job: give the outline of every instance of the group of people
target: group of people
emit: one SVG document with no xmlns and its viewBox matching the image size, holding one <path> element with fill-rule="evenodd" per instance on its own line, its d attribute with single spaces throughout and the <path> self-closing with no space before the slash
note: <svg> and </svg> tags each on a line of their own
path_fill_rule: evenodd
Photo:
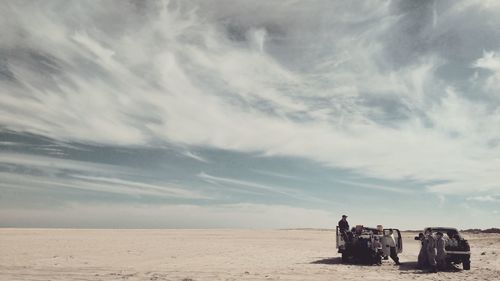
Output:
<svg viewBox="0 0 500 281">
<path fill-rule="evenodd" d="M 382 257 L 390 256 L 397 266 L 399 263 L 397 244 L 392 229 L 385 229 L 381 226 L 377 226 L 377 229 L 369 228 L 365 228 L 361 225 L 349 231 L 349 224 L 347 221 L 347 215 L 343 215 L 341 220 L 338 223 L 339 232 L 345 242 L 350 245 L 359 258 L 357 259 L 367 259 L 375 260 L 376 264 L 381 264 Z M 426 228 L 425 233 L 420 233 L 418 237 L 421 243 L 421 248 L 418 257 L 418 268 L 435 273 L 439 270 L 448 270 L 451 264 L 447 258 L 446 247 L 454 248 L 459 247 L 460 235 L 454 231 L 446 231 L 446 235 L 437 229 Z M 366 238 L 367 235 L 372 238 Z"/>
<path fill-rule="evenodd" d="M 431 272 L 435 273 L 439 270 L 443 270 L 447 269 L 446 254 L 445 248 L 446 244 L 443 233 L 437 231 L 434 236 L 431 229 L 427 229 L 425 233 L 420 233 L 419 238 L 421 242 L 421 248 L 418 257 L 418 267 L 422 269 L 429 268 Z"/>
<path fill-rule="evenodd" d="M 354 247 L 361 255 L 360 256 L 364 257 L 373 258 L 376 262 L 377 265 L 381 265 L 384 254 L 383 248 L 383 244 L 385 244 L 390 248 L 389 255 L 396 265 L 400 265 L 399 258 L 397 252 L 397 244 L 392 230 L 390 230 L 386 233 L 383 233 L 383 229 L 378 230 L 372 230 L 377 233 L 369 232 L 375 234 L 384 234 L 380 239 L 379 236 L 374 236 L 373 242 L 373 248 L 375 249 L 374 256 L 361 254 L 365 250 L 370 248 L 362 244 L 366 242 L 363 238 L 358 238 L 355 244 L 359 247 Z M 343 241 L 353 242 L 353 233 L 360 234 L 355 232 L 360 232 L 363 230 L 354 228 L 349 232 L 349 224 L 347 220 L 347 215 L 342 215 L 341 219 L 338 223 L 340 233 L 343 237 Z"/>
</svg>

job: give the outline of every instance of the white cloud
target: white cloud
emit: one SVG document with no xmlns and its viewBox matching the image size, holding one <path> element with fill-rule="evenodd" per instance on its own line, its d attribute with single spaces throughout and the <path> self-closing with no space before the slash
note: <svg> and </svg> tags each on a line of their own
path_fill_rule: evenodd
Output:
<svg viewBox="0 0 500 281">
<path fill-rule="evenodd" d="M 185 186 L 181 188 L 166 184 L 160 185 L 147 184 L 120 179 L 75 175 L 70 178 L 53 177 L 30 175 L 14 173 L 0 172 L 0 176 L 2 180 L 0 187 L 5 188 L 46 192 L 47 194 L 51 194 L 54 190 L 67 191 L 72 189 L 86 191 L 90 191 L 96 193 L 107 193 L 137 197 L 146 196 L 153 196 L 157 198 L 198 199 L 212 199 L 211 197 L 200 192 L 192 190 Z M 70 201 L 78 201 L 77 197 Z"/>
<path fill-rule="evenodd" d="M 118 187 L 118 193 L 127 193 L 120 190 L 124 189 L 135 190 L 139 192 L 150 193 L 154 196 L 156 194 L 162 196 L 183 198 L 198 199 L 209 199 L 211 198 L 200 193 L 189 190 L 189 187 L 184 186 L 182 187 L 176 187 L 171 184 L 168 186 L 164 185 L 148 184 L 134 181 L 126 180 L 115 178 L 110 178 L 89 176 L 77 175 L 71 176 L 74 178 L 84 180 L 79 184 L 82 186 L 87 186 L 96 184 L 99 186 L 105 185 L 111 186 L 113 185 Z M 101 190 L 107 190 L 106 188 Z"/>
<path fill-rule="evenodd" d="M 294 180 L 307 181 L 307 179 L 300 177 L 292 175 L 287 174 L 279 173 L 268 171 L 256 169 L 251 170 L 259 174 L 271 176 L 279 178 L 288 179 Z"/>
<path fill-rule="evenodd" d="M 497 93 L 500 89 L 500 58 L 495 51 L 483 51 L 483 56 L 476 61 L 473 66 L 477 68 L 488 70 L 490 72 L 484 82 L 484 87 L 487 92 Z"/>
<path fill-rule="evenodd" d="M 67 159 L 56 157 L 51 157 L 39 155 L 6 152 L 4 153 L 0 153 L 0 164 L 7 165 L 16 165 L 40 170 L 52 173 L 55 172 L 59 172 L 63 170 L 68 170 L 80 172 L 95 173 L 99 174 L 105 172 L 109 174 L 121 174 L 134 173 L 134 170 L 129 168 L 114 165 L 97 163 L 85 161 L 80 161 Z"/>
<path fill-rule="evenodd" d="M 189 186 L 177 186 L 171 183 L 155 184 L 134 181 L 123 179 L 126 178 L 135 177 L 141 172 L 137 170 L 121 166 L 81 161 L 34 155 L 14 153 L 0 153 L 0 166 L 6 167 L 13 166 L 21 167 L 23 169 L 8 169 L 4 172 L 0 172 L 3 187 L 36 189 L 59 188 L 68 188 L 126 195 L 138 196 L 145 195 L 163 197 L 197 199 L 211 199 L 211 197 Z"/>
<path fill-rule="evenodd" d="M 204 163 L 209 163 L 209 161 L 203 157 L 190 151 L 186 151 L 182 154 L 188 157 Z"/>
<path fill-rule="evenodd" d="M 428 185 L 430 191 L 440 193 L 472 193 L 477 188 L 485 191 L 499 191 L 500 141 L 500 112 L 477 99 L 468 97 L 435 73 L 447 60 L 432 52 L 395 67 L 385 53 L 388 37 L 403 15 L 392 13 L 389 2 L 364 4 L 356 8 L 342 7 L 350 12 L 335 18 L 325 10 L 323 25 L 314 23 L 289 2 L 265 4 L 263 10 L 281 9 L 282 14 L 255 15 L 255 22 L 244 16 L 239 18 L 244 39 L 231 38 L 222 19 L 238 13 L 229 6 L 220 10 L 195 10 L 189 7 L 164 9 L 145 18 L 133 8 L 115 3 L 119 16 L 110 18 L 93 16 L 91 3 L 81 4 L 80 22 L 75 27 L 64 12 L 56 18 L 53 5 L 8 5 L 14 25 L 2 21 L 8 30 L 0 47 L 10 50 L 19 45 L 30 49 L 9 58 L 8 66 L 19 84 L 1 83 L 2 92 L 0 124 L 10 129 L 40 134 L 61 140 L 118 145 L 149 145 L 158 141 L 259 153 L 268 156 L 279 155 L 304 157 L 330 166 L 354 170 L 361 175 L 385 179 L 441 183 Z M 498 90 L 498 59 L 495 53 L 487 52 L 471 66 L 492 71 L 484 91 Z M 24 59 L 34 53 L 55 66 L 49 70 L 47 65 Z M 453 10 L 440 17 L 438 26 L 453 19 Z M 306 6 L 312 12 L 324 11 L 326 3 Z M 107 21 L 128 17 L 131 23 L 111 25 Z M 236 180 L 210 176 L 212 181 L 242 184 Z M 254 183 L 244 183 L 250 187 L 271 190 L 279 189 Z M 366 12 L 365 22 L 357 17 L 360 11 Z M 187 152 L 186 156 L 203 161 L 198 155 Z M 85 23 L 92 23 L 95 29 L 84 29 Z M 289 55 L 272 53 L 273 48 Z M 319 31 L 315 38 L 311 30 Z M 18 33 L 27 34 L 22 39 Z"/>
<path fill-rule="evenodd" d="M 321 202 L 323 203 L 328 202 L 322 199 L 310 196 L 306 194 L 302 191 L 290 188 L 280 186 L 264 184 L 256 182 L 224 177 L 215 176 L 202 172 L 197 176 L 210 183 L 226 184 L 234 187 L 238 187 L 250 188 L 249 191 L 251 192 L 255 192 L 256 194 L 275 193 L 286 196 L 296 199 L 303 200 L 311 202 Z"/>
<path fill-rule="evenodd" d="M 344 180 L 334 180 L 337 182 L 345 184 L 352 186 L 382 191 L 386 192 L 401 193 L 406 194 L 411 193 L 414 191 L 401 188 L 388 186 L 378 185 L 374 184 L 370 184 L 352 181 Z"/>
<path fill-rule="evenodd" d="M 500 203 L 500 198 L 497 197 L 499 196 L 484 195 L 486 196 L 480 196 L 470 197 L 466 199 L 470 201 L 487 202 L 496 203 Z"/>
</svg>

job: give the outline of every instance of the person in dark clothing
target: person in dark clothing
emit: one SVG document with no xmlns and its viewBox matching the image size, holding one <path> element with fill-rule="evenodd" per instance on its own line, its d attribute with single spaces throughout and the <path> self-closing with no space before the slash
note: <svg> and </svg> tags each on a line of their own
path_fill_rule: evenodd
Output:
<svg viewBox="0 0 500 281">
<path fill-rule="evenodd" d="M 435 273 L 437 273 L 436 254 L 436 240 L 432 233 L 432 229 L 428 229 L 425 234 L 427 243 L 426 242 L 427 249 L 426 247 L 428 261 L 430 268 L 430 272 Z"/>
<path fill-rule="evenodd" d="M 421 246 L 420 251 L 418 257 L 418 268 L 422 269 L 426 268 L 429 264 L 428 265 L 427 248 L 427 241 L 424 234 L 423 233 L 419 233 L 419 238 L 421 242 Z"/>
<path fill-rule="evenodd" d="M 373 247 L 375 251 L 374 254 L 374 260 L 376 264 L 380 266 L 382 263 L 383 252 L 382 247 L 383 246 L 378 236 L 375 236 L 374 238 Z"/>
<path fill-rule="evenodd" d="M 446 252 L 445 248 L 446 242 L 443 237 L 443 233 L 437 231 L 436 236 L 436 261 L 438 269 L 443 270 L 447 269 Z"/>
<path fill-rule="evenodd" d="M 346 215 L 342 215 L 342 219 L 338 222 L 339 231 L 342 236 L 344 241 L 348 242 L 352 241 L 351 240 L 350 234 L 352 237 L 352 233 L 349 232 L 349 225 L 346 219 L 347 219 L 347 217 Z"/>
<path fill-rule="evenodd" d="M 340 232 L 345 232 L 349 231 L 349 225 L 346 219 L 347 219 L 347 217 L 346 215 L 342 215 L 342 218 L 338 223 L 339 228 Z"/>
</svg>

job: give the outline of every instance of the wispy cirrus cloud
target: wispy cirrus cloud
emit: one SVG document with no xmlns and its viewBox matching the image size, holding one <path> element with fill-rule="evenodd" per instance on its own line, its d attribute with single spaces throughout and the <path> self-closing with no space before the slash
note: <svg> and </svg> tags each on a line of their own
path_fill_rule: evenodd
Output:
<svg viewBox="0 0 500 281">
<path fill-rule="evenodd" d="M 72 178 L 80 181 L 80 186 L 89 186 L 89 182 L 92 185 L 97 184 L 97 186 L 114 186 L 118 187 L 118 194 L 125 188 L 130 190 L 134 190 L 140 194 L 141 193 L 171 197 L 195 199 L 212 199 L 208 195 L 204 195 L 198 192 L 190 190 L 188 186 L 178 187 L 172 186 L 172 184 L 169 186 L 164 185 L 148 184 L 141 182 L 126 180 L 115 178 L 110 178 L 90 176 L 77 175 L 73 175 Z M 102 190 L 106 191 L 106 188 L 102 189 Z"/>
<path fill-rule="evenodd" d="M 399 193 L 408 194 L 414 192 L 414 191 L 406 189 L 399 187 L 392 187 L 383 185 L 371 184 L 364 183 L 360 182 L 344 180 L 337 180 L 336 182 L 342 183 L 354 187 L 359 187 L 369 189 L 376 190 L 384 192 Z"/>
<path fill-rule="evenodd" d="M 37 155 L 21 153 L 4 152 L 6 153 L 0 153 L 0 165 L 14 165 L 37 169 L 42 170 L 46 170 L 54 172 L 59 171 L 68 170 L 80 172 L 88 172 L 99 173 L 106 172 L 111 174 L 114 173 L 130 173 L 134 171 L 125 167 L 115 165 L 68 159 L 57 157 L 53 157 L 42 155 Z"/>
<path fill-rule="evenodd" d="M 204 163 L 209 163 L 209 160 L 197 154 L 190 151 L 186 151 L 182 154 L 188 157 Z"/>
<path fill-rule="evenodd" d="M 267 171 L 256 169 L 254 169 L 253 172 L 255 172 L 259 174 L 266 175 L 274 177 L 286 179 L 293 180 L 297 180 L 308 181 L 305 179 L 297 176 L 286 174 L 269 171 Z"/>
<path fill-rule="evenodd" d="M 130 167 L 92 162 L 58 158 L 41 155 L 14 153 L 0 153 L 0 168 L 3 170 L 0 174 L 3 181 L 2 186 L 6 188 L 16 188 L 41 190 L 55 188 L 66 188 L 108 193 L 137 196 L 141 195 L 191 199 L 210 199 L 211 197 L 197 189 L 187 186 L 177 187 L 172 183 L 153 184 L 144 182 L 144 177 L 141 182 L 127 179 L 136 177 L 143 172 Z"/>
<path fill-rule="evenodd" d="M 500 203 L 500 199 L 498 195 L 496 196 L 487 195 L 483 196 L 479 196 L 471 197 L 467 198 L 467 200 L 472 201 L 482 202 L 491 203 Z"/>
<path fill-rule="evenodd" d="M 223 185 L 229 185 L 229 186 L 245 188 L 244 191 L 248 191 L 255 194 L 259 194 L 263 195 L 270 194 L 277 194 L 298 200 L 302 201 L 320 203 L 331 203 L 331 202 L 318 197 L 309 195 L 303 190 L 280 186 L 261 183 L 259 182 L 238 179 L 211 175 L 204 172 L 202 172 L 197 176 L 208 182 Z"/>
<path fill-rule="evenodd" d="M 164 186 L 140 183 L 136 182 L 113 178 L 109 178 L 82 176 L 74 176 L 67 178 L 49 178 L 41 176 L 0 172 L 3 181 L 0 185 L 5 188 L 46 192 L 57 190 L 61 193 L 67 192 L 72 190 L 88 191 L 99 194 L 108 193 L 126 196 L 153 196 L 159 198 L 174 198 L 197 199 L 210 199 L 210 197 L 199 193 L 190 191 L 185 187 L 181 189 L 169 186 Z M 80 201 L 79 197 L 70 201 Z"/>
</svg>

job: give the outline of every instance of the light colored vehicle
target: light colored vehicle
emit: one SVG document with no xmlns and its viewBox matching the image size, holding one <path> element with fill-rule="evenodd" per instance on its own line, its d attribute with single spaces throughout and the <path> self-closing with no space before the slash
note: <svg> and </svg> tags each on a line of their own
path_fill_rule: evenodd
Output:
<svg viewBox="0 0 500 281">
<path fill-rule="evenodd" d="M 396 247 L 397 253 L 402 253 L 403 249 L 403 242 L 401 234 L 398 229 L 390 228 L 383 228 L 381 225 L 376 228 L 369 227 L 365 227 L 362 225 L 358 225 L 350 231 L 348 231 L 341 233 L 338 226 L 336 230 L 336 245 L 338 252 L 342 254 L 342 261 L 347 262 L 351 261 L 365 263 L 375 263 L 381 258 L 387 259 L 390 254 L 389 237 L 392 234 L 396 243 Z"/>
<path fill-rule="evenodd" d="M 456 265 L 462 264 L 463 270 L 470 270 L 470 255 L 471 255 L 469 242 L 465 239 L 463 237 L 456 228 L 446 227 L 426 227 L 423 233 L 426 233 L 426 231 L 430 230 L 434 236 L 438 232 L 442 233 L 445 240 L 446 259 L 449 264 Z M 418 235 L 414 240 L 419 240 Z"/>
</svg>

